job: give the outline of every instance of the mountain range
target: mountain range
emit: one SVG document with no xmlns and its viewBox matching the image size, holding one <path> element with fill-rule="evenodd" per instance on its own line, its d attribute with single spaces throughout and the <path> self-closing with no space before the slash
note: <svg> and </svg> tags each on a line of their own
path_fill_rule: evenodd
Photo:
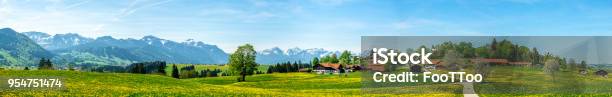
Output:
<svg viewBox="0 0 612 97">
<path fill-rule="evenodd" d="M 297 48 L 291 48 L 285 51 L 277 47 L 273 47 L 275 48 L 266 49 L 257 53 L 256 60 L 258 63 L 269 64 L 273 64 L 281 62 L 294 62 L 296 61 L 304 63 L 308 63 L 315 57 L 320 57 L 331 54 L 335 54 L 339 55 L 341 53 L 338 51 L 331 51 L 325 50 L 321 48 L 301 49 L 296 47 Z"/>
<path fill-rule="evenodd" d="M 5 64 L 14 64 L 17 62 L 25 62 L 30 64 L 34 64 L 41 58 L 52 58 L 55 62 L 64 64 L 69 63 L 80 65 L 123 65 L 137 62 L 163 60 L 172 63 L 195 64 L 225 64 L 228 59 L 228 54 L 215 45 L 207 44 L 203 42 L 191 39 L 181 42 L 163 39 L 153 36 L 146 36 L 139 39 L 119 39 L 108 36 L 104 36 L 96 38 L 88 38 L 74 33 L 50 35 L 43 32 L 27 32 L 19 33 L 9 28 L 3 28 L 0 32 L 3 33 L 0 37 L 2 44 L 20 43 L 29 45 L 21 45 L 17 48 L 11 45 L 3 45 L 0 48 L 0 55 L 10 57 L 1 57 L 0 62 L 5 62 Z M 310 61 L 313 57 L 319 57 L 330 54 L 338 54 L 338 51 L 328 51 L 320 48 L 302 49 L 296 47 L 287 50 L 283 50 L 277 47 L 258 51 L 256 61 L 261 64 L 272 64 L 289 61 L 294 62 L 300 61 L 306 63 Z M 30 53 L 25 52 L 16 53 L 20 49 L 35 51 Z M 16 62 L 10 61 L 6 60 L 13 60 Z"/>
<path fill-rule="evenodd" d="M 53 54 L 37 44 L 26 36 L 17 32 L 12 29 L 8 28 L 2 28 L 4 29 L 0 29 L 0 65 L 10 66 L 25 65 L 31 65 L 38 64 L 35 62 L 41 58 L 48 58 L 54 56 Z"/>
<path fill-rule="evenodd" d="M 60 61 L 64 61 L 64 60 L 78 64 L 83 64 L 87 63 L 94 64 L 128 64 L 134 62 L 162 60 L 172 63 L 197 64 L 222 64 L 226 62 L 228 55 L 216 46 L 197 41 L 190 40 L 183 42 L 177 42 L 163 39 L 153 36 L 146 36 L 140 39 L 118 39 L 108 36 L 99 37 L 95 39 L 83 37 L 77 34 L 61 34 L 51 35 L 40 32 L 24 32 L 23 34 L 27 36 L 46 49 L 58 55 L 55 59 L 60 59 Z"/>
</svg>

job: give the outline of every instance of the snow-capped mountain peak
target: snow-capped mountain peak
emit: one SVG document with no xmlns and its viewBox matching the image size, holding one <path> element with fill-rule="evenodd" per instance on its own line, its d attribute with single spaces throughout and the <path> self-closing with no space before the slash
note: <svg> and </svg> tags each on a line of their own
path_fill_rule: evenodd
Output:
<svg viewBox="0 0 612 97">
<path fill-rule="evenodd" d="M 141 38 L 141 40 L 148 41 L 155 41 L 164 40 L 157 37 L 150 35 L 146 35 L 148 36 L 143 36 L 145 37 Z"/>
<path fill-rule="evenodd" d="M 27 36 L 31 39 L 38 43 L 39 44 L 44 45 L 49 44 L 49 41 L 51 37 L 51 35 L 45 33 L 32 31 L 30 32 L 23 32 L 23 34 Z"/>
<path fill-rule="evenodd" d="M 305 62 L 309 62 L 312 58 L 317 57 L 326 56 L 324 55 L 335 54 L 339 52 L 337 51 L 328 51 L 321 48 L 316 48 L 302 49 L 297 47 L 288 49 L 287 50 L 283 50 L 277 47 L 273 47 L 273 48 L 263 50 L 259 52 L 258 53 L 256 61 L 259 63 L 266 64 L 273 64 L 277 63 L 290 61 L 291 62 L 299 62 L 297 61 Z"/>
<path fill-rule="evenodd" d="M 301 53 L 304 52 L 303 50 L 297 47 L 293 47 L 295 48 L 291 48 L 286 51 L 287 54 L 290 55 L 296 55 Z"/>
<path fill-rule="evenodd" d="M 286 53 L 281 49 L 277 47 L 273 47 L 275 48 L 266 49 L 262 51 L 261 50 L 261 54 L 268 55 L 272 54 L 281 55 L 286 55 Z"/>
<path fill-rule="evenodd" d="M 96 40 L 107 41 L 117 40 L 111 36 L 103 36 L 101 37 L 96 38 Z"/>
<path fill-rule="evenodd" d="M 41 32 L 24 32 L 23 34 L 27 36 L 41 46 L 46 49 L 53 50 L 58 49 L 65 48 L 82 44 L 87 43 L 93 41 L 93 39 L 83 37 L 77 34 L 72 33 L 51 35 Z"/>
<path fill-rule="evenodd" d="M 28 37 L 34 40 L 42 40 L 38 42 L 39 46 L 43 43 L 48 43 L 47 48 L 59 49 L 53 51 L 59 55 L 74 54 L 85 54 L 83 53 L 93 54 L 90 56 L 104 60 L 99 64 L 108 65 L 110 64 L 115 65 L 125 65 L 124 63 L 144 61 L 155 60 L 163 60 L 172 63 L 184 63 L 191 64 L 189 63 L 206 64 L 222 64 L 227 62 L 227 53 L 224 52 L 215 45 L 209 45 L 199 41 L 191 40 L 187 42 L 175 42 L 171 40 L 162 39 L 151 35 L 143 37 L 139 39 L 128 38 L 126 39 L 118 39 L 111 36 L 103 36 L 95 39 L 89 38 L 85 38 L 77 34 L 68 33 L 68 34 L 47 35 L 46 33 L 36 32 L 31 32 Z M 61 56 L 69 59 L 78 59 L 82 57 L 67 55 L 68 56 Z M 118 59 L 105 60 L 109 57 L 114 57 Z"/>
<path fill-rule="evenodd" d="M 145 36 L 142 38 L 140 40 L 145 42 L 150 45 L 158 45 L 162 46 L 166 44 L 166 43 L 173 42 L 168 40 L 163 39 L 150 35 L 147 36 Z"/>
<path fill-rule="evenodd" d="M 205 48 L 212 48 L 210 47 L 215 48 L 217 47 L 214 45 L 207 44 L 203 42 L 194 40 L 195 39 L 188 39 L 185 41 L 181 43 L 183 44 L 196 47 Z"/>
</svg>

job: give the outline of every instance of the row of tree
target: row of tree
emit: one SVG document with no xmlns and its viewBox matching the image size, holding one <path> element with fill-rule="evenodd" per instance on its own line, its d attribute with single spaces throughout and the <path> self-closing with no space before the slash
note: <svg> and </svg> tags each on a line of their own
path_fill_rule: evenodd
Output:
<svg viewBox="0 0 612 97">
<path fill-rule="evenodd" d="M 122 66 L 116 66 L 108 65 L 106 66 L 101 66 L 95 67 L 91 67 L 91 71 L 94 72 L 108 72 L 121 73 L 128 72 L 124 69 L 126 68 Z"/>
<path fill-rule="evenodd" d="M 353 56 L 351 52 L 349 51 L 343 51 L 338 58 L 336 54 L 331 54 L 321 57 L 320 59 L 316 57 L 314 59 L 313 57 L 313 62 L 316 60 L 316 63 L 337 63 L 346 65 L 349 64 L 359 64 L 360 62 L 357 56 Z"/>
<path fill-rule="evenodd" d="M 300 69 L 304 69 L 312 67 L 312 65 L 304 63 L 298 62 L 292 62 L 294 63 L 288 62 L 284 62 L 286 63 L 277 63 L 276 65 L 272 65 L 268 67 L 267 73 L 275 73 L 273 72 L 280 73 L 295 72 L 299 72 Z"/>
<path fill-rule="evenodd" d="M 449 51 L 454 51 L 460 54 L 464 58 L 490 58 L 503 59 L 507 59 L 511 61 L 533 61 L 535 65 L 543 63 L 543 55 L 541 55 L 537 48 L 531 48 L 512 43 L 512 42 L 505 39 L 499 42 L 494 38 L 491 43 L 478 47 L 474 47 L 471 42 L 463 42 L 455 43 L 448 41 L 438 45 L 433 45 L 429 48 L 423 45 L 417 49 L 408 49 L 407 52 L 416 52 L 420 50 L 420 48 L 425 48 L 427 52 L 433 52 L 430 58 L 433 59 L 440 59 L 444 57 Z"/>
<path fill-rule="evenodd" d="M 52 60 L 45 58 L 41 58 L 39 61 L 38 66 L 38 70 L 55 70 L 56 68 L 56 66 L 55 68 L 53 62 L 50 61 Z M 65 66 L 67 66 L 67 70 L 73 71 L 75 70 L 74 65 L 74 63 L 66 63 Z M 29 66 L 25 66 L 24 70 L 30 70 L 30 67 Z"/>
<path fill-rule="evenodd" d="M 178 66 L 174 65 L 172 67 L 172 72 L 171 76 L 174 78 L 180 79 L 191 78 L 206 77 L 210 77 L 227 76 L 231 76 L 227 73 L 222 73 L 221 69 L 215 69 L 211 70 L 209 69 L 198 71 L 197 72 L 194 65 L 182 67 L 179 71 Z"/>
<path fill-rule="evenodd" d="M 433 52 L 429 59 L 441 59 L 442 63 L 438 65 L 447 70 L 454 71 L 462 70 L 467 67 L 473 67 L 476 73 L 483 74 L 485 77 L 490 71 L 491 65 L 503 64 L 499 62 L 492 62 L 488 63 L 476 61 L 477 62 L 471 62 L 467 59 L 478 59 L 482 58 L 487 59 L 505 59 L 511 62 L 527 62 L 532 64 L 527 66 L 538 68 L 542 68 L 545 73 L 553 75 L 558 71 L 572 71 L 570 72 L 586 71 L 588 67 L 587 62 L 583 60 L 582 61 L 578 61 L 553 55 L 549 53 L 542 53 L 536 48 L 530 48 L 513 43 L 507 40 L 498 41 L 494 38 L 490 43 L 481 46 L 475 47 L 469 42 L 461 42 L 457 43 L 449 42 L 444 42 L 441 44 L 433 45 L 429 48 L 422 46 L 416 49 L 407 49 L 406 52 L 418 52 L 421 48 L 425 48 L 426 52 Z M 385 71 L 394 71 L 399 64 L 394 65 L 386 64 L 385 67 Z M 411 71 L 419 71 L 422 66 L 407 64 L 411 66 Z M 474 65 L 467 65 L 472 64 Z"/>
<path fill-rule="evenodd" d="M 351 52 L 346 50 L 341 53 L 339 59 L 336 54 L 332 54 L 321 57 L 322 58 L 315 57 L 311 60 L 310 64 L 316 67 L 320 65 L 320 63 L 337 63 L 343 65 L 348 65 L 353 64 L 353 65 L 357 64 L 361 64 L 361 61 L 358 56 L 353 56 Z"/>
<path fill-rule="evenodd" d="M 51 63 L 50 59 L 41 58 L 40 62 L 39 63 L 38 69 L 41 70 L 54 70 L 52 62 Z M 29 69 L 29 68 L 26 67 L 26 69 L 30 70 Z"/>
<path fill-rule="evenodd" d="M 126 69 L 128 73 L 149 74 L 157 74 L 164 75 L 166 74 L 165 70 L 166 66 L 166 62 L 164 61 L 152 61 L 154 62 L 149 62 L 133 63 L 127 66 Z"/>
<path fill-rule="evenodd" d="M 512 42 L 505 39 L 501 41 L 498 41 L 494 38 L 491 43 L 483 45 L 484 46 L 474 47 L 471 42 L 463 42 L 455 43 L 448 41 L 441 44 L 435 45 L 430 46 L 432 47 L 421 46 L 417 49 L 407 49 L 406 52 L 418 52 L 421 48 L 425 48 L 426 52 L 433 52 L 429 59 L 442 59 L 443 63 L 448 63 L 442 65 L 465 64 L 467 63 L 467 60 L 459 60 L 462 59 L 488 58 L 495 59 L 506 59 L 512 62 L 530 62 L 535 65 L 543 66 L 546 60 L 556 60 L 560 64 L 560 68 L 564 69 L 573 68 L 583 70 L 587 68 L 586 61 L 581 61 L 580 65 L 573 59 L 568 59 L 553 55 L 549 53 L 542 53 L 536 48 L 531 48 L 512 43 Z"/>
</svg>

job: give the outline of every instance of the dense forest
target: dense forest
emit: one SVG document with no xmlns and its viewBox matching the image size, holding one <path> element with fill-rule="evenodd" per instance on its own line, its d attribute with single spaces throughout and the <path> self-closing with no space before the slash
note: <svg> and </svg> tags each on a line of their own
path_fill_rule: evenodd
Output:
<svg viewBox="0 0 612 97">
<path fill-rule="evenodd" d="M 557 56 L 547 52 L 541 52 L 536 48 L 531 48 L 517 44 L 505 39 L 499 41 L 494 38 L 490 43 L 477 47 L 476 47 L 470 42 L 461 42 L 455 43 L 448 41 L 437 45 L 433 45 L 430 47 L 423 45 L 418 48 L 425 48 L 426 52 L 430 52 L 434 53 L 430 57 L 430 59 L 439 59 L 443 61 L 447 61 L 448 64 L 442 64 L 445 65 L 449 65 L 450 63 L 459 64 L 469 64 L 467 59 L 476 59 L 480 58 L 491 59 L 505 59 L 511 62 L 530 62 L 532 66 L 536 66 L 545 67 L 547 61 L 555 61 L 560 69 L 567 70 L 571 69 L 576 70 L 584 70 L 587 68 L 587 64 L 584 60 L 579 63 L 575 60 Z M 405 52 L 416 52 L 416 49 L 408 48 Z M 495 63 L 489 63 L 494 65 Z"/>
<path fill-rule="evenodd" d="M 312 66 L 312 65 L 300 62 L 295 62 L 291 63 L 291 62 L 278 63 L 274 65 L 270 65 L 266 73 L 279 73 L 296 72 L 300 72 L 300 69 L 309 69 L 303 72 L 309 71 Z"/>
</svg>

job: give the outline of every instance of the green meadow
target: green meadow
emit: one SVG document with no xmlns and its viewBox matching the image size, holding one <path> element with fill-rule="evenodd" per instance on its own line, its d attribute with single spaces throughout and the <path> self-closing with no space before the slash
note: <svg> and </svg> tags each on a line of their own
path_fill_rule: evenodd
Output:
<svg viewBox="0 0 612 97">
<path fill-rule="evenodd" d="M 490 76 L 485 81 L 487 82 L 478 83 L 474 84 L 475 90 L 480 96 L 491 97 L 523 96 L 551 96 L 555 97 L 562 96 L 597 96 L 608 97 L 612 96 L 612 79 L 594 75 L 593 72 L 596 70 L 590 70 L 588 74 L 582 75 L 577 72 L 565 71 L 558 71 L 554 75 L 544 73 L 541 68 L 522 67 L 514 66 L 497 66 L 492 68 Z"/>
<path fill-rule="evenodd" d="M 461 92 L 462 86 L 454 83 L 432 84 L 425 86 L 405 86 L 367 89 L 369 93 L 364 93 L 362 87 L 362 73 L 358 72 L 349 73 L 348 75 L 321 75 L 310 73 L 284 73 L 260 74 L 247 77 L 245 82 L 237 82 L 235 76 L 212 77 L 184 79 L 177 79 L 162 75 L 148 74 L 112 73 L 100 73 L 94 72 L 34 70 L 29 71 L 19 70 L 0 70 L 0 76 L 5 77 L 18 77 L 55 76 L 62 77 L 65 89 L 36 89 L 32 90 L 24 89 L 1 89 L 1 95 L 10 97 L 15 96 L 300 96 L 410 96 L 418 96 L 427 97 L 431 96 L 452 97 L 459 97 L 464 95 Z M 552 77 L 542 73 L 540 69 L 534 69 L 522 67 L 494 67 L 490 77 L 486 79 L 486 82 L 474 84 L 475 89 L 479 96 L 486 97 L 527 96 L 599 96 L 610 97 L 611 79 L 592 75 L 580 76 L 566 76 L 571 72 L 561 72 L 553 82 Z M 582 91 L 562 90 L 554 90 L 554 88 L 565 88 L 578 87 Z M 226 67 L 207 65 L 195 65 L 200 67 L 217 68 L 221 69 Z M 420 91 L 436 91 L 432 93 L 423 93 L 413 94 Z M 538 91 L 541 93 L 530 93 L 529 91 Z M 385 91 L 382 93 L 376 93 L 376 91 Z M 517 89 L 528 89 L 522 91 Z"/>
<path fill-rule="evenodd" d="M 450 92 L 446 94 L 371 94 L 361 94 L 361 73 L 351 73 L 347 76 L 329 75 L 320 75 L 308 73 L 286 73 L 264 74 L 249 76 L 245 82 L 235 82 L 236 76 L 215 77 L 184 79 L 175 79 L 167 76 L 148 74 L 108 73 L 85 72 L 71 71 L 54 71 L 36 70 L 32 71 L 14 70 L 1 70 L 0 76 L 6 77 L 17 76 L 56 76 L 63 77 L 65 89 L 53 90 L 49 90 L 39 89 L 35 90 L 17 89 L 3 89 L 1 96 L 98 96 L 301 96 L 397 96 L 460 96 L 460 94 L 454 94 Z"/>
</svg>

